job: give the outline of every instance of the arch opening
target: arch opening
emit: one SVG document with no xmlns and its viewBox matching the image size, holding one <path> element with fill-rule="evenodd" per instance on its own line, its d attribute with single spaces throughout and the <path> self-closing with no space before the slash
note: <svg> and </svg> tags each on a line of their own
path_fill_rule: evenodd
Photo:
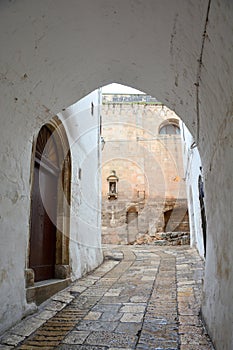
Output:
<svg viewBox="0 0 233 350">
<path fill-rule="evenodd" d="M 63 1 L 51 1 L 46 8 L 37 2 L 11 2 L 3 1 L 1 5 L 1 45 L 4 49 L 1 55 L 2 78 L 1 83 L 1 104 L 3 125 L 1 139 L 2 161 L 1 192 L 4 202 L 1 224 L 1 232 L 6 232 L 8 240 L 1 250 L 1 264 L 6 271 L 10 271 L 3 280 L 1 297 L 4 317 L 2 329 L 12 324 L 11 317 L 13 307 L 18 320 L 23 313 L 24 287 L 21 279 L 24 259 L 26 252 L 27 233 L 25 231 L 28 221 L 29 172 L 27 168 L 31 136 L 36 127 L 47 121 L 55 114 L 96 87 L 99 82 L 103 84 L 112 81 L 117 81 L 137 86 L 141 85 L 143 91 L 156 96 L 178 113 L 188 126 L 197 136 L 203 162 L 206 206 L 208 223 L 209 238 L 207 244 L 207 260 L 205 292 L 203 304 L 204 317 L 216 343 L 216 347 L 232 348 L 232 323 L 229 315 L 233 314 L 229 295 L 233 285 L 231 269 L 232 251 L 231 239 L 232 187 L 232 74 L 232 1 L 180 1 L 174 2 L 158 1 L 138 2 L 125 1 L 123 7 L 112 1 L 95 2 L 88 0 L 80 2 L 72 2 L 72 6 L 67 6 Z M 19 242 L 19 258 L 12 248 L 13 239 Z M 19 285 L 21 290 L 16 294 L 11 287 Z M 11 310 L 8 303 L 12 299 Z"/>
<path fill-rule="evenodd" d="M 116 242 L 111 235 L 115 234 L 121 243 L 127 242 L 128 238 L 124 240 L 123 236 L 128 234 L 128 211 L 125 211 L 126 216 L 125 220 L 126 226 L 122 224 L 123 207 L 129 207 L 133 203 L 138 207 L 137 228 L 134 241 L 142 241 L 141 237 L 145 236 L 148 243 L 158 238 L 161 232 L 181 232 L 184 236 L 183 244 L 188 244 L 189 220 L 190 214 L 188 210 L 191 204 L 186 188 L 186 181 L 189 176 L 187 168 L 190 164 L 189 155 L 193 138 L 188 129 L 175 113 L 158 100 L 138 90 L 117 84 L 103 87 L 103 104 L 101 114 L 102 125 L 101 134 L 105 144 L 102 154 L 103 158 L 102 195 L 103 200 L 102 215 L 104 219 L 103 227 L 104 237 L 104 243 Z M 108 203 L 106 195 L 107 190 L 105 178 L 112 167 L 116 169 L 119 177 L 119 194 L 117 199 L 114 203 L 114 231 L 110 231 L 109 242 L 107 238 L 108 225 L 106 215 Z M 120 153 L 126 154 L 128 161 L 119 162 Z M 117 216 L 119 220 L 119 229 L 117 232 Z M 202 256 L 201 242 L 198 247 Z M 190 168 L 195 168 L 196 164 L 192 163 Z M 135 165 L 140 163 L 140 171 Z M 145 185 L 145 178 L 148 183 L 148 189 Z M 202 164 L 199 157 L 198 167 Z M 193 185 L 195 180 L 189 179 Z M 166 127 L 174 129 L 165 130 Z M 196 200 L 199 201 L 195 191 Z M 193 154 L 197 151 L 192 149 Z M 136 174 L 134 178 L 131 174 Z"/>
</svg>

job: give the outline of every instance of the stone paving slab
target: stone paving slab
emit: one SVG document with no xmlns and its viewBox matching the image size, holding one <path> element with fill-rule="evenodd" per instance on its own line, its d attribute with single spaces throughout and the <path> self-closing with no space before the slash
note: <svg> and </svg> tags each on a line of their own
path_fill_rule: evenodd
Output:
<svg viewBox="0 0 233 350">
<path fill-rule="evenodd" d="M 123 338 L 122 334 L 111 332 L 103 331 L 101 332 L 95 332 L 91 333 L 89 337 L 86 339 L 85 343 L 89 345 L 101 345 L 109 347 L 110 346 L 121 347 L 125 348 L 126 347 L 133 347 L 135 346 L 137 341 L 137 337 L 132 335 L 126 334 L 125 333 Z"/>
<path fill-rule="evenodd" d="M 90 329 L 89 331 L 72 331 L 67 335 L 63 341 L 63 343 L 71 345 L 78 344 L 78 345 L 82 345 L 90 334 L 91 333 Z"/>
<path fill-rule="evenodd" d="M 0 350 L 19 349 L 25 350 L 42 349 L 48 350 L 52 349 L 69 350 L 75 349 L 88 350 L 201 350 L 210 350 L 214 349 L 200 319 L 200 303 L 204 264 L 195 251 L 187 247 L 157 247 L 149 245 L 147 246 L 105 246 L 104 250 L 107 257 L 100 267 L 88 275 L 73 283 L 69 287 L 53 296 L 35 315 L 29 317 L 13 327 L 0 338 Z"/>
</svg>

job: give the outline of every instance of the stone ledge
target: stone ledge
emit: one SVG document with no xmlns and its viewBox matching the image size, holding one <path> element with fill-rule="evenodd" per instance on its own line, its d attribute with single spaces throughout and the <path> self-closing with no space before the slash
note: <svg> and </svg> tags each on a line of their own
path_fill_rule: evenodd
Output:
<svg viewBox="0 0 233 350">
<path fill-rule="evenodd" d="M 35 302 L 38 306 L 53 295 L 65 288 L 71 283 L 71 278 L 66 278 L 68 279 L 54 279 L 37 282 L 32 287 L 28 287 L 26 290 L 26 295 L 27 301 L 28 303 Z"/>
</svg>

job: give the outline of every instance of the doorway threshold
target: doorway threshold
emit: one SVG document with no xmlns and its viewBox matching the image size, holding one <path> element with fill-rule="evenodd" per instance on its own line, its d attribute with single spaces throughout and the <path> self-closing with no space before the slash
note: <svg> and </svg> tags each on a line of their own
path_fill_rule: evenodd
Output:
<svg viewBox="0 0 233 350">
<path fill-rule="evenodd" d="M 71 278 L 68 278 L 64 279 L 51 279 L 38 282 L 35 283 L 34 286 L 28 287 L 26 290 L 26 294 L 27 302 L 29 303 L 33 302 L 37 305 L 39 305 L 48 299 L 53 295 L 65 288 L 71 283 Z"/>
</svg>

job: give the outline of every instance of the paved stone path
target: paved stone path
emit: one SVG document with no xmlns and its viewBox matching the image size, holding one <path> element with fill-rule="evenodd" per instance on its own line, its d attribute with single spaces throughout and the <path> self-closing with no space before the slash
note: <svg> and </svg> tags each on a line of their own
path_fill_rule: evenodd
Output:
<svg viewBox="0 0 233 350">
<path fill-rule="evenodd" d="M 141 350 L 153 349 L 162 350 L 209 350 L 213 348 L 199 317 L 202 279 L 203 275 L 203 263 L 194 250 L 187 247 L 122 246 L 104 246 L 105 256 L 105 262 L 95 271 L 83 278 L 75 282 L 65 290 L 57 294 L 34 315 L 24 320 L 7 332 L 0 340 L 0 349 L 47 349 L 72 350 L 76 349 L 87 350 L 130 350 L 134 349 Z"/>
</svg>

